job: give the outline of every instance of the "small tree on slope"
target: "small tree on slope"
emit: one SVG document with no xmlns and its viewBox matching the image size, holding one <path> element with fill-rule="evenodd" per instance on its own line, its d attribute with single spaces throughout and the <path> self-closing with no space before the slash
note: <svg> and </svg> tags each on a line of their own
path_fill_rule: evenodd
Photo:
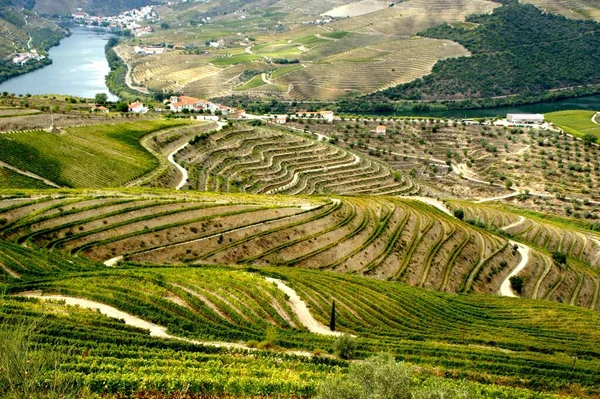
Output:
<svg viewBox="0 0 600 399">
<path fill-rule="evenodd" d="M 329 326 L 331 331 L 335 331 L 336 329 L 336 323 L 335 304 L 335 300 L 334 302 L 333 300 L 331 313 Z"/>
</svg>

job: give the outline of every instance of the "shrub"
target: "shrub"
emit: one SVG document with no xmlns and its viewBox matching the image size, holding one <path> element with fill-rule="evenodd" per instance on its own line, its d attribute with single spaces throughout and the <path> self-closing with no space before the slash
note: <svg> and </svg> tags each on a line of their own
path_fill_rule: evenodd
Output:
<svg viewBox="0 0 600 399">
<path fill-rule="evenodd" d="M 559 264 L 563 264 L 562 265 L 566 264 L 567 259 L 567 255 L 564 253 L 560 251 L 554 251 L 552 255 L 553 260 Z"/>
<path fill-rule="evenodd" d="M 454 210 L 453 213 L 456 218 L 460 220 L 464 220 L 465 214 L 463 209 L 462 208 L 458 208 Z"/>
<path fill-rule="evenodd" d="M 418 383 L 412 368 L 403 363 L 396 362 L 392 354 L 381 354 L 366 360 L 362 363 L 351 365 L 347 376 L 328 379 L 318 387 L 315 399 L 454 399 L 468 399 L 480 397 L 473 389 L 468 387 L 463 383 L 450 382 L 437 378 L 431 378 L 422 383 Z"/>
<path fill-rule="evenodd" d="M 343 334 L 335 341 L 334 346 L 334 351 L 336 355 L 343 359 L 348 360 L 353 359 L 355 354 L 356 346 L 356 339 L 349 335 Z"/>
<path fill-rule="evenodd" d="M 524 281 L 523 280 L 520 276 L 513 276 L 509 279 L 511 286 L 512 289 L 519 294 L 521 294 L 522 293 Z"/>
</svg>

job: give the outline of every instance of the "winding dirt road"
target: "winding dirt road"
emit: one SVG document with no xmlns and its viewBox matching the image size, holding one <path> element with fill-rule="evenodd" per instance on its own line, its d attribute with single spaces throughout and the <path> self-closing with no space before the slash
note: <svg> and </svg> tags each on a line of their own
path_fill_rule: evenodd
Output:
<svg viewBox="0 0 600 399">
<path fill-rule="evenodd" d="M 181 146 L 168 155 L 167 159 L 169 163 L 170 163 L 176 167 L 182 175 L 182 177 L 179 182 L 175 189 L 180 190 L 187 182 L 188 178 L 188 174 L 187 170 L 177 163 L 174 159 L 175 155 L 189 145 L 189 142 L 187 142 Z M 218 121 L 217 124 L 218 125 L 215 131 L 219 131 L 223 129 L 223 127 L 227 125 L 227 123 Z"/>
<path fill-rule="evenodd" d="M 336 331 L 331 331 L 328 327 L 318 322 L 311 314 L 306 304 L 293 289 L 288 286 L 281 280 L 268 277 L 265 277 L 267 281 L 275 284 L 279 290 L 288 295 L 290 304 L 294 312 L 303 326 L 304 326 L 312 333 L 331 336 L 339 336 L 344 334 Z"/>
<path fill-rule="evenodd" d="M 510 245 L 518 245 L 518 251 L 521 255 L 521 259 L 520 263 L 516 266 L 502 283 L 500 289 L 498 293 L 502 296 L 509 297 L 519 297 L 514 292 L 511 287 L 510 278 L 517 275 L 523 270 L 529 261 L 530 247 L 521 244 L 509 241 Z"/>
<path fill-rule="evenodd" d="M 205 341 L 193 340 L 175 336 L 167 333 L 167 328 L 144 320 L 105 304 L 85 299 L 80 298 L 56 295 L 42 295 L 41 292 L 34 291 L 20 293 L 18 296 L 30 298 L 34 298 L 46 301 L 64 301 L 66 305 L 75 306 L 86 309 L 97 310 L 102 314 L 111 318 L 122 320 L 128 325 L 150 331 L 150 336 L 165 339 L 172 339 L 198 345 L 254 351 L 258 350 L 239 343 L 221 342 Z M 302 351 L 286 351 L 286 353 L 302 356 L 311 357 L 313 353 Z"/>
</svg>

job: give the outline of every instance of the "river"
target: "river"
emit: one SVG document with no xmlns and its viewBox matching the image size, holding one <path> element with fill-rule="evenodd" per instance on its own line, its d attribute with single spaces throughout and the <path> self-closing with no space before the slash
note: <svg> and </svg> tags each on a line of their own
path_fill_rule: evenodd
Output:
<svg viewBox="0 0 600 399">
<path fill-rule="evenodd" d="M 72 27 L 70 36 L 62 40 L 59 45 L 50 49 L 49 55 L 53 62 L 51 65 L 45 67 L 29 73 L 12 78 L 0 84 L 0 92 L 7 92 L 17 94 L 61 94 L 81 97 L 92 98 L 98 93 L 106 93 L 112 102 L 119 99 L 110 93 L 105 83 L 105 77 L 110 70 L 105 54 L 105 45 L 111 35 L 107 33 L 94 31 L 83 27 Z"/>
<path fill-rule="evenodd" d="M 563 110 L 585 110 L 600 111 L 600 95 L 574 98 L 551 102 L 540 103 L 511 107 L 500 107 L 485 109 L 463 110 L 430 111 L 418 112 L 408 112 L 412 116 L 426 116 L 444 118 L 477 118 L 486 117 L 505 116 L 509 113 L 539 113 L 543 114 Z"/>
</svg>

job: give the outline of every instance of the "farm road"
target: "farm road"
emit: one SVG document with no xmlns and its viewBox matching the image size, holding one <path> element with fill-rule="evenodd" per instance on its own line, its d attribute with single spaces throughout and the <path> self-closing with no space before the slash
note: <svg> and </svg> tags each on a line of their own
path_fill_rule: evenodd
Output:
<svg viewBox="0 0 600 399">
<path fill-rule="evenodd" d="M 170 154 L 169 154 L 167 158 L 169 163 L 170 163 L 176 167 L 182 175 L 182 177 L 179 182 L 175 189 L 180 190 L 187 182 L 188 178 L 188 174 L 187 170 L 180 165 L 174 160 L 174 156 L 188 146 L 190 142 L 187 142 L 180 147 L 176 149 Z M 216 131 L 221 131 L 223 127 L 227 125 L 227 123 L 218 121 Z"/>
<path fill-rule="evenodd" d="M 37 291 L 31 291 L 18 294 L 18 296 L 30 298 L 35 298 L 47 301 L 64 301 L 66 305 L 75 306 L 86 309 L 98 310 L 102 314 L 111 318 L 122 320 L 128 325 L 142 329 L 149 330 L 151 336 L 166 339 L 172 339 L 197 345 L 254 351 L 258 349 L 238 343 L 205 341 L 193 340 L 172 335 L 167 332 L 167 328 L 144 320 L 105 304 L 85 299 L 80 298 L 56 295 L 42 295 L 42 293 Z M 302 356 L 311 357 L 313 353 L 302 351 L 286 351 L 286 353 Z"/>
<path fill-rule="evenodd" d="M 523 270 L 529 261 L 529 257 L 530 249 L 529 247 L 515 242 L 509 241 L 510 245 L 517 245 L 518 251 L 521 255 L 521 260 L 519 264 L 513 270 L 502 283 L 500 287 L 499 294 L 506 297 L 519 297 L 514 292 L 511 285 L 510 278 L 517 275 Z"/>
<path fill-rule="evenodd" d="M 280 291 L 284 292 L 289 297 L 289 301 L 292 309 L 300 321 L 310 332 L 323 335 L 336 336 L 344 335 L 339 332 L 332 331 L 327 327 L 316 320 L 311 314 L 305 302 L 300 298 L 296 292 L 282 281 L 274 278 L 266 277 L 267 281 L 275 284 Z"/>
</svg>

